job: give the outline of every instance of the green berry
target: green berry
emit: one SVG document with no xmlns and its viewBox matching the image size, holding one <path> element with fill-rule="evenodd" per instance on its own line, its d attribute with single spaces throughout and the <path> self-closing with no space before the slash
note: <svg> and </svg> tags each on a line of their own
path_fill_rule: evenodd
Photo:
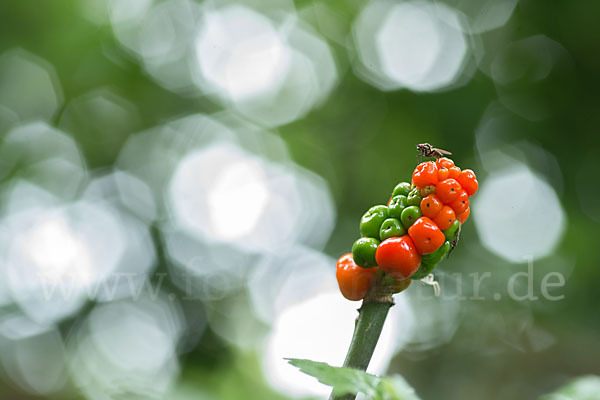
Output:
<svg viewBox="0 0 600 400">
<path fill-rule="evenodd" d="M 406 231 L 399 220 L 395 218 L 388 218 L 382 223 L 379 234 L 381 241 L 391 237 L 399 237 L 405 235 Z"/>
<path fill-rule="evenodd" d="M 445 236 L 446 241 L 453 241 L 456 236 L 461 224 L 459 220 L 455 219 L 453 223 L 447 229 L 443 231 Z"/>
<path fill-rule="evenodd" d="M 411 185 L 407 182 L 401 182 L 395 187 L 392 193 L 392 197 L 399 195 L 407 196 L 409 193 L 411 189 Z"/>
<path fill-rule="evenodd" d="M 391 200 L 388 206 L 388 210 L 389 216 L 395 218 L 399 219 L 404 208 L 408 207 L 407 198 L 405 195 L 395 195 Z"/>
<path fill-rule="evenodd" d="M 451 245 L 450 241 L 445 241 L 443 245 L 434 252 L 428 254 L 422 255 L 422 263 L 429 264 L 437 264 L 442 261 L 442 260 L 450 249 Z"/>
<path fill-rule="evenodd" d="M 420 191 L 421 198 L 423 198 L 431 194 L 434 194 L 436 191 L 436 186 L 434 185 L 425 185 L 427 186 L 423 186 Z"/>
<path fill-rule="evenodd" d="M 418 270 L 411 277 L 411 279 L 421 279 L 429 275 L 442 260 L 446 255 L 450 249 L 451 245 L 449 241 L 447 241 L 435 251 L 431 253 L 422 256 L 421 260 L 421 264 Z"/>
<path fill-rule="evenodd" d="M 419 206 L 422 199 L 420 192 L 418 188 L 414 188 L 408 195 L 407 198 L 407 202 L 409 206 Z"/>
<path fill-rule="evenodd" d="M 405 229 L 407 229 L 418 219 L 422 216 L 421 209 L 417 206 L 409 206 L 404 209 L 401 214 L 401 220 L 403 225 Z"/>
<path fill-rule="evenodd" d="M 354 261 L 358 266 L 365 268 L 370 268 L 376 266 L 375 254 L 379 245 L 380 241 L 376 239 L 367 237 L 363 237 L 354 242 L 352 249 L 352 253 Z"/>
<path fill-rule="evenodd" d="M 384 220 L 388 218 L 388 208 L 383 205 L 379 205 L 371 207 L 362 217 L 360 224 L 360 230 L 362 234 L 367 237 L 375 238 L 379 239 L 379 231 L 382 224 Z"/>
</svg>

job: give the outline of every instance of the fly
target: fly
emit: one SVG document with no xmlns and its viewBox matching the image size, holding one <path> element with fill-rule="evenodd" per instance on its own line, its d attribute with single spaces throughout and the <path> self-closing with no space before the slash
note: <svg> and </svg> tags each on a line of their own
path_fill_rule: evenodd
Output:
<svg viewBox="0 0 600 400">
<path fill-rule="evenodd" d="M 419 153 L 417 157 L 421 156 L 421 161 L 423 157 L 429 157 L 437 159 L 437 158 L 441 158 L 447 155 L 452 155 L 452 153 L 448 151 L 441 149 L 433 147 L 430 143 L 424 143 L 422 144 L 418 144 L 416 148 Z"/>
</svg>

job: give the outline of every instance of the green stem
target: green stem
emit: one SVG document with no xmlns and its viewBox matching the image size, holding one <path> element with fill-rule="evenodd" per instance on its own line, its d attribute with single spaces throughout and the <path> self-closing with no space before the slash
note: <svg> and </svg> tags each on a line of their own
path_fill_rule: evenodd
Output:
<svg viewBox="0 0 600 400">
<path fill-rule="evenodd" d="M 355 327 L 353 337 L 344 362 L 343 366 L 366 371 L 380 336 L 386 317 L 391 306 L 393 305 L 392 294 L 393 287 L 384 283 L 384 277 L 380 276 L 371 288 L 363 301 Z M 329 400 L 354 400 L 357 395 L 351 394 L 340 396 L 334 396 L 332 392 Z"/>
</svg>

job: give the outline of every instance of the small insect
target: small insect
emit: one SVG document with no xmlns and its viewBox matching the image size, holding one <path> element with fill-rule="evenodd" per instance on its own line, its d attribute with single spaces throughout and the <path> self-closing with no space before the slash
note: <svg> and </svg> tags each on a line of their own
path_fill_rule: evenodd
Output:
<svg viewBox="0 0 600 400">
<path fill-rule="evenodd" d="M 436 159 L 444 157 L 446 155 L 452 155 L 452 153 L 448 151 L 441 149 L 433 147 L 430 143 L 425 143 L 421 144 L 418 144 L 416 148 L 419 153 L 417 157 L 421 156 L 421 162 L 423 157 L 431 157 Z"/>
<path fill-rule="evenodd" d="M 437 297 L 440 296 L 441 290 L 439 283 L 435 280 L 435 276 L 431 273 L 425 277 L 420 280 L 420 282 L 433 287 L 434 291 L 434 295 Z"/>
</svg>

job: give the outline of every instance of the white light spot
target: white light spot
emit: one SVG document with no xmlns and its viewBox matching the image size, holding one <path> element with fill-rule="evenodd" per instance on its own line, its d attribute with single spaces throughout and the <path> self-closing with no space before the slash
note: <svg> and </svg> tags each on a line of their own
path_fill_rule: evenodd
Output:
<svg viewBox="0 0 600 400">
<path fill-rule="evenodd" d="M 255 162 L 245 163 L 241 162 L 229 166 L 222 172 L 217 183 L 208 196 L 208 203 L 212 223 L 216 230 L 216 234 L 226 240 L 231 240 L 247 234 L 252 231 L 259 219 L 267 203 L 269 194 L 264 177 L 259 164 Z"/>
<path fill-rule="evenodd" d="M 249 296 L 255 315 L 266 323 L 271 324 L 277 315 L 290 306 L 306 300 L 336 286 L 332 268 L 335 264 L 335 260 L 326 256 L 322 253 L 302 246 L 296 246 L 277 253 L 263 256 L 245 283 L 248 287 Z"/>
<path fill-rule="evenodd" d="M 250 234 L 254 229 L 268 200 L 269 192 L 265 181 L 263 169 L 258 161 L 231 146 L 224 145 L 209 148 L 186 157 L 175 171 L 171 188 L 171 200 L 177 219 L 196 231 L 210 237 L 225 241 L 231 241 Z"/>
<path fill-rule="evenodd" d="M 462 30 L 464 22 L 452 8 L 442 4 L 433 5 L 424 1 L 415 1 L 394 3 L 383 0 L 378 0 L 367 5 L 354 24 L 354 35 L 358 50 L 361 64 L 356 65 L 358 73 L 369 82 L 382 89 L 389 90 L 404 88 L 416 91 L 434 91 L 449 87 L 455 83 L 463 71 L 468 47 Z"/>
<path fill-rule="evenodd" d="M 506 167 L 491 175 L 483 182 L 478 194 L 474 197 L 472 207 L 476 226 L 484 246 L 502 258 L 515 263 L 524 262 L 527 257 L 535 259 L 551 254 L 562 236 L 566 222 L 564 212 L 553 188 L 537 176 L 523 164 L 514 162 L 512 167 Z"/>
<path fill-rule="evenodd" d="M 288 246 L 298 241 L 321 247 L 327 239 L 333 223 L 333 205 L 326 186 L 313 175 L 292 166 L 286 167 L 253 156 L 230 144 L 215 144 L 186 156 L 175 171 L 169 189 L 168 201 L 176 226 L 201 239 L 211 242 L 225 242 L 253 252 L 273 251 L 277 248 Z M 310 205 L 318 201 L 320 209 L 316 211 Z M 320 233 L 313 234 L 318 224 Z"/>
<path fill-rule="evenodd" d="M 435 23 L 430 14 L 421 8 L 409 5 L 402 7 L 394 7 L 378 33 L 376 42 L 379 49 L 384 70 L 391 78 L 400 83 L 409 85 L 413 82 L 418 82 L 425 76 L 436 60 L 441 45 Z"/>
<path fill-rule="evenodd" d="M 196 48 L 199 65 L 205 78 L 225 95 L 235 101 L 243 100 L 276 88 L 287 71 L 289 60 L 289 49 L 271 22 L 265 17 L 245 7 L 233 5 L 216 12 L 208 12 L 205 18 L 204 24 L 199 34 Z"/>
<path fill-rule="evenodd" d="M 183 328 L 180 312 L 175 303 L 166 301 L 161 297 L 154 299 L 143 297 L 134 301 L 125 301 L 110 303 L 95 307 L 88 318 L 79 326 L 68 345 L 70 357 L 69 364 L 71 374 L 76 385 L 91 399 L 103 399 L 106 393 L 117 392 L 148 396 L 154 398 L 163 398 L 179 372 L 178 362 L 175 350 Z"/>
<path fill-rule="evenodd" d="M 166 186 L 175 170 L 179 165 L 182 158 L 197 151 L 214 142 L 230 142 L 235 140 L 235 136 L 232 130 L 213 118 L 200 114 L 195 114 L 175 120 L 163 125 L 130 136 L 119 155 L 117 164 L 119 168 L 138 177 L 148 185 L 157 199 L 162 197 Z"/>
<path fill-rule="evenodd" d="M 345 300 L 336 288 L 312 297 L 306 301 L 290 307 L 282 312 L 276 320 L 267 342 L 263 364 L 269 383 L 286 394 L 296 396 L 327 396 L 332 389 L 320 383 L 314 378 L 304 374 L 290 364 L 283 358 L 299 358 L 325 362 L 335 366 L 341 366 L 353 334 L 357 303 Z M 397 347 L 397 327 L 394 317 L 387 320 L 367 372 L 378 374 L 383 374 Z"/>
<path fill-rule="evenodd" d="M 9 210 L 16 210 L 0 222 L 0 261 L 11 297 L 29 318 L 38 323 L 54 323 L 75 312 L 83 305 L 87 298 L 95 297 L 99 284 L 114 272 L 129 248 L 134 246 L 126 246 L 125 225 L 127 220 L 119 217 L 114 209 L 104 204 L 81 202 L 62 204 L 45 191 L 19 183 L 9 194 Z M 12 204 L 25 203 L 18 208 Z"/>
<path fill-rule="evenodd" d="M 326 98 L 337 81 L 336 67 L 329 47 L 309 26 L 303 23 L 293 15 L 289 15 L 278 24 L 255 11 L 243 6 L 233 5 L 219 9 L 207 11 L 196 42 L 196 52 L 199 69 L 198 85 L 249 118 L 267 126 L 278 126 L 300 118 Z"/>
<path fill-rule="evenodd" d="M 30 256 L 32 262 L 38 265 L 39 272 L 50 279 L 56 281 L 64 279 L 73 271 L 77 271 L 76 278 L 83 284 L 90 282 L 92 269 L 90 255 L 85 244 L 78 238 L 74 236 L 72 231 L 68 228 L 64 220 L 56 216 L 51 216 L 47 219 L 42 221 L 28 232 L 15 238 L 20 251 Z"/>
</svg>

